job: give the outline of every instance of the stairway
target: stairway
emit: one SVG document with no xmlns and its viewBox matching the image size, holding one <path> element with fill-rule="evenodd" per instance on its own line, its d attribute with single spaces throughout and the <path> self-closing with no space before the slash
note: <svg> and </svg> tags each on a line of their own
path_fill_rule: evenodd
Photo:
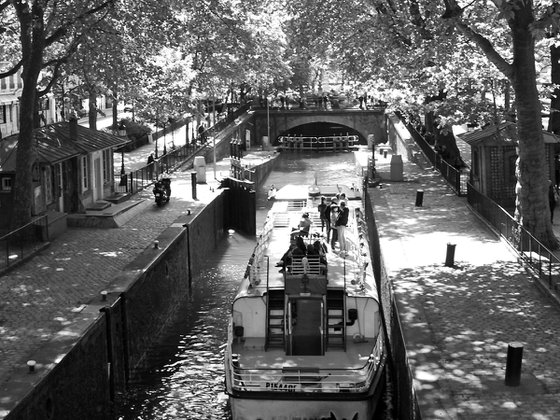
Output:
<svg viewBox="0 0 560 420">
<path fill-rule="evenodd" d="M 326 346 L 327 350 L 334 348 L 341 348 L 346 350 L 346 330 L 344 313 L 345 309 L 344 300 L 344 290 L 328 290 L 327 295 L 327 341 Z"/>
<path fill-rule="evenodd" d="M 284 348 L 284 304 L 285 306 L 284 297 L 284 290 L 277 290 L 269 289 L 267 296 L 267 330 L 265 350 L 269 348 Z"/>
</svg>

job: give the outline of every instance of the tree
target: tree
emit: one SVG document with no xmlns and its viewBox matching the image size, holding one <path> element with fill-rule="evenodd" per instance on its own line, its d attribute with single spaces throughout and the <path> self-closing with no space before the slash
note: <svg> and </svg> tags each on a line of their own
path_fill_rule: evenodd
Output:
<svg viewBox="0 0 560 420">
<path fill-rule="evenodd" d="M 539 27 L 548 25 L 558 20 L 557 13 L 543 2 L 535 2 L 528 0 L 494 1 L 495 10 L 507 24 L 511 37 L 511 56 L 509 60 L 497 51 L 489 36 L 475 30 L 473 15 L 483 19 L 483 23 L 488 22 L 488 11 L 479 9 L 469 10 L 467 19 L 465 10 L 459 6 L 455 0 L 445 0 L 445 12 L 442 17 L 460 30 L 463 35 L 477 45 L 494 65 L 509 79 L 515 93 L 519 150 L 516 171 L 517 180 L 516 191 L 517 197 L 515 215 L 520 224 L 551 249 L 558 249 L 558 242 L 554 235 L 549 217 L 548 188 L 544 142 L 542 133 L 541 108 L 537 86 L 537 76 L 535 62 L 535 39 L 540 38 Z"/>
<path fill-rule="evenodd" d="M 505 76 L 514 93 L 519 141 L 519 147 L 516 219 L 548 247 L 558 247 L 548 216 L 547 184 L 544 145 L 541 128 L 541 106 L 537 89 L 535 57 L 535 40 L 543 37 L 545 30 L 559 21 L 558 12 L 551 2 L 523 0 L 469 2 L 463 7 L 455 0 L 437 2 L 413 0 L 389 0 L 372 3 L 340 0 L 342 7 L 355 11 L 357 6 L 363 10 L 351 20 L 344 19 L 345 36 L 338 34 L 335 49 L 347 66 L 353 66 L 353 74 L 363 80 L 390 80 L 384 93 L 400 94 L 399 102 L 424 102 L 425 97 L 439 94 L 443 89 L 446 99 L 429 103 L 438 115 L 446 117 L 439 123 L 449 124 L 464 118 L 466 108 L 458 103 L 470 96 L 472 104 L 487 103 L 482 97 L 467 93 L 491 89 L 495 92 L 499 86 L 509 86 L 501 82 Z M 483 68 L 485 62 L 491 62 L 503 77 L 497 77 Z M 368 43 L 375 48 L 363 50 Z M 471 89 L 484 84 L 488 87 Z M 366 53 L 369 60 L 362 60 Z M 470 45 L 478 47 L 475 52 Z"/>
<path fill-rule="evenodd" d="M 22 0 L 5 0 L 0 2 L 1 21 L 12 25 L 2 34 L 17 36 L 18 46 L 16 59 L 12 68 L 0 76 L 12 74 L 22 67 L 23 88 L 20 99 L 20 129 L 16 160 L 16 173 L 14 189 L 14 204 L 12 226 L 18 227 L 30 221 L 33 197 L 32 184 L 32 169 L 36 156 L 35 145 L 33 139 L 34 119 L 37 103 L 37 90 L 39 77 L 43 68 L 50 68 L 52 79 L 46 86 L 51 87 L 58 75 L 59 68 L 66 59 L 74 53 L 83 36 L 103 19 L 115 0 L 102 0 L 57 2 L 37 0 L 30 1 Z M 14 45 L 12 37 L 10 44 Z"/>
</svg>

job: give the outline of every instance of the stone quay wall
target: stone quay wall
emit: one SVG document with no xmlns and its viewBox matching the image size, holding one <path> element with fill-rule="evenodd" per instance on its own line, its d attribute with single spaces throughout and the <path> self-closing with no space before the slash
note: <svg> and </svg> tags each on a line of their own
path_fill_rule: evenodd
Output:
<svg viewBox="0 0 560 420">
<path fill-rule="evenodd" d="M 380 246 L 379 234 L 376 222 L 376 215 L 383 213 L 387 206 L 384 195 L 379 193 L 376 188 L 370 188 L 366 190 L 365 209 L 365 218 L 367 222 L 370 251 L 376 283 L 380 296 L 380 303 L 382 307 L 384 329 L 387 341 L 386 345 L 388 369 L 391 387 L 392 400 L 398 402 L 394 409 L 395 418 L 404 419 L 421 419 L 416 396 L 414 392 L 413 379 L 407 357 L 403 332 L 401 327 L 397 305 L 393 293 L 391 282 L 386 271 Z M 376 203 L 374 208 L 372 202 Z"/>
<path fill-rule="evenodd" d="M 213 199 L 209 203 L 181 216 L 158 237 L 151 246 L 145 249 L 110 283 L 99 297 L 82 308 L 80 321 L 70 325 L 56 337 L 47 343 L 43 350 L 60 356 L 59 361 L 52 366 L 42 366 L 34 372 L 21 375 L 20 388 L 21 401 L 14 402 L 14 408 L 8 413 L 0 413 L 0 417 L 8 420 L 51 419 L 61 420 L 82 418 L 90 420 L 112 420 L 112 406 L 118 403 L 133 372 L 142 368 L 146 351 L 157 342 L 162 331 L 175 316 L 177 308 L 185 302 L 206 255 L 214 250 L 223 238 L 228 227 L 224 225 L 227 200 L 227 190 L 217 190 Z M 261 185 L 275 163 L 275 159 L 269 159 L 255 166 L 255 188 Z"/>
<path fill-rule="evenodd" d="M 223 221 L 225 191 L 220 191 L 211 202 L 190 215 L 184 215 L 158 237 L 157 249 L 154 244 L 141 252 L 106 289 L 99 299 L 83 308 L 81 322 L 68 328 L 61 335 L 60 339 L 51 340 L 44 350 L 62 355 L 61 360 L 54 366 L 44 367 L 32 374 L 27 375 L 28 382 L 22 385 L 32 389 L 5 418 L 6 420 L 23 419 L 40 419 L 73 420 L 77 418 L 92 419 L 111 419 L 111 406 L 124 390 L 132 372 L 142 367 L 146 350 L 156 343 L 160 333 L 176 314 L 176 309 L 187 299 L 192 282 L 206 254 L 214 250 L 224 234 Z"/>
</svg>

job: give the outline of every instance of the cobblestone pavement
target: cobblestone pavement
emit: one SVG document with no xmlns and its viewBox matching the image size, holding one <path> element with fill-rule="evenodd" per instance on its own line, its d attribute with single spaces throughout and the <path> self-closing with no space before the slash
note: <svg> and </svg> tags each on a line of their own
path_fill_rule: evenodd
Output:
<svg viewBox="0 0 560 420">
<path fill-rule="evenodd" d="M 375 191 L 373 199 L 384 261 L 394 289 L 416 391 L 418 395 L 423 419 L 560 419 L 560 343 L 557 338 L 560 334 L 560 311 L 557 303 L 544 293 L 530 274 L 519 264 L 513 251 L 501 241 L 468 209 L 465 198 L 458 198 L 435 171 L 421 169 L 413 164 L 404 162 L 404 182 L 384 181 L 382 189 Z M 520 343 L 524 346 L 520 386 L 506 386 L 504 382 L 508 343 Z M 381 173 L 389 174 L 390 157 L 378 158 L 377 167 Z M 417 190 L 424 190 L 423 207 L 414 206 Z M 448 250 L 455 250 L 452 268 L 445 265 Z"/>
<path fill-rule="evenodd" d="M 214 168 L 212 164 L 206 166 L 206 184 L 197 184 L 197 200 L 192 200 L 191 171 L 180 171 L 172 174 L 172 193 L 170 202 L 161 208 L 155 205 L 150 188 L 137 194 L 134 198 L 145 200 L 133 209 L 137 213 L 121 227 L 112 229 L 90 228 L 71 228 L 53 241 L 50 246 L 21 266 L 0 277 L 0 337 L 0 401 L 5 390 L 2 385 L 8 382 L 16 370 L 27 369 L 26 361 L 59 331 L 70 324 L 78 317 L 81 306 L 98 297 L 100 292 L 118 275 L 121 270 L 146 248 L 152 246 L 154 240 L 180 216 L 190 210 L 195 212 L 212 198 L 219 183 L 214 177 Z M 244 159 L 249 166 L 259 163 L 268 157 L 270 153 L 248 154 Z M 229 158 L 217 163 L 220 173 L 226 176 L 229 172 Z M 137 154 L 144 154 L 144 150 L 138 150 Z"/>
<path fill-rule="evenodd" d="M 557 304 L 540 291 L 533 279 L 518 263 L 512 251 L 494 236 L 467 207 L 465 199 L 456 197 L 437 173 L 404 162 L 405 182 L 383 182 L 383 189 L 375 192 L 374 199 L 384 261 L 392 280 L 407 344 L 408 356 L 425 419 L 560 419 L 560 355 L 558 337 L 560 333 L 560 313 Z M 203 205 L 211 197 L 214 181 L 211 164 L 207 169 L 207 184 L 197 187 L 198 200 L 191 200 L 190 172 L 178 172 L 173 175 L 171 202 L 162 208 L 156 207 L 148 190 L 142 193 L 146 201 L 138 207 L 138 214 L 118 229 L 69 229 L 45 250 L 22 266 L 0 278 L 0 337 L 0 387 L 9 380 L 14 369 L 25 368 L 25 361 L 57 332 L 72 322 L 78 315 L 77 308 L 96 297 L 111 280 L 183 212 Z M 519 341 L 524 347 L 521 386 L 509 387 L 504 385 L 507 345 Z M 444 266 L 448 242 L 455 245 L 455 267 Z M 377 167 L 382 174 L 388 172 L 390 156 L 378 158 Z M 417 189 L 424 190 L 424 206 L 414 207 Z"/>
</svg>

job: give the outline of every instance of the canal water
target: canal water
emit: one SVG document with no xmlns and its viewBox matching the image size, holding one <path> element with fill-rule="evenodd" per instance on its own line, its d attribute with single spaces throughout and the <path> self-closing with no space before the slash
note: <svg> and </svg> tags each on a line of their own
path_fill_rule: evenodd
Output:
<svg viewBox="0 0 560 420">
<path fill-rule="evenodd" d="M 233 231 L 209 257 L 199 276 L 193 280 L 193 289 L 189 301 L 180 312 L 175 323 L 168 328 L 158 345 L 148 352 L 146 368 L 135 374 L 123 405 L 117 408 L 116 420 L 166 420 L 174 419 L 197 420 L 231 420 L 227 396 L 224 392 L 224 380 L 223 357 L 227 334 L 228 315 L 231 303 L 244 272 L 249 257 L 256 243 L 255 239 Z M 267 193 L 272 184 L 278 189 L 287 184 L 313 184 L 316 178 L 318 184 L 341 184 L 361 186 L 361 168 L 357 163 L 354 153 L 285 152 L 280 155 L 274 169 L 257 192 L 257 231 L 262 226 L 271 204 L 267 199 Z"/>
</svg>

